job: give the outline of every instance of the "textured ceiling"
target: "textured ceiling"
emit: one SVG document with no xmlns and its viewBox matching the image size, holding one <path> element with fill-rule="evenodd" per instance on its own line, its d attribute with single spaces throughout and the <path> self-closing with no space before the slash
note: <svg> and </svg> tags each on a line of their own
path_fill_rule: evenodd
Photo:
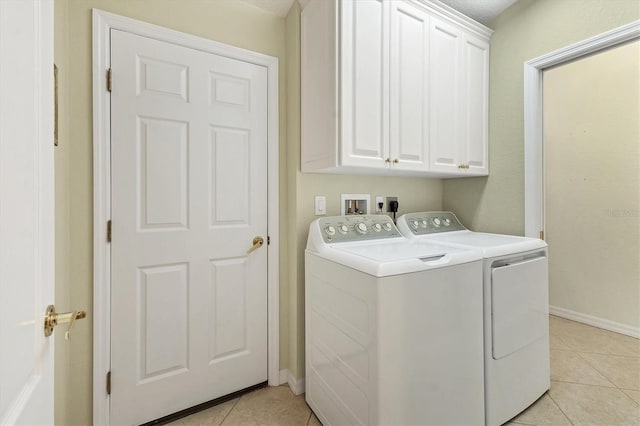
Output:
<svg viewBox="0 0 640 426">
<path fill-rule="evenodd" d="M 477 21 L 486 25 L 503 11 L 518 0 L 439 0 L 444 3 Z M 294 0 L 241 0 L 282 17 L 285 17 L 294 1 Z"/>
<path fill-rule="evenodd" d="M 455 9 L 477 21 L 483 24 L 488 25 L 490 21 L 500 14 L 506 9 L 518 0 L 439 0 L 443 3 Z"/>
</svg>

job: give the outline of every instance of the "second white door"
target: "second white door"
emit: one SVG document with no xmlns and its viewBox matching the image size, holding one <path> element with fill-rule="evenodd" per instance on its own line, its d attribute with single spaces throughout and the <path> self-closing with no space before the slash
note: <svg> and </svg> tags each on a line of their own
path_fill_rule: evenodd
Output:
<svg viewBox="0 0 640 426">
<path fill-rule="evenodd" d="M 111 420 L 113 424 L 140 424 L 267 380 L 267 71 L 264 67 L 112 29 L 111 50 L 114 83 L 111 98 L 111 150 L 112 184 L 111 351 L 112 375 Z M 264 246 L 247 254 L 256 236 L 264 240 Z"/>
</svg>

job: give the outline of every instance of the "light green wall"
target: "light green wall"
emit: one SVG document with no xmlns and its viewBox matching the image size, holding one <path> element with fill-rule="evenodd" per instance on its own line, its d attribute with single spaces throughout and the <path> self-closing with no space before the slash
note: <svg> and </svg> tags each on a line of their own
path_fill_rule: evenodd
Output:
<svg viewBox="0 0 640 426">
<path fill-rule="evenodd" d="M 490 173 L 488 177 L 480 178 L 444 180 L 444 209 L 455 211 L 463 222 L 474 230 L 519 234 L 524 234 L 524 171 L 523 62 L 636 20 L 640 17 L 640 5 L 637 0 L 520 0 L 493 21 L 491 26 L 495 31 L 491 41 L 489 133 Z"/>
<path fill-rule="evenodd" d="M 635 41 L 544 71 L 543 114 L 545 150 L 545 233 L 549 248 L 549 297 L 551 305 L 640 329 L 640 66 L 640 41 Z"/>
<path fill-rule="evenodd" d="M 286 242 L 287 217 L 286 154 L 286 106 L 285 35 L 284 19 L 236 0 L 55 0 L 55 58 L 60 67 L 63 84 L 61 94 L 65 108 L 61 113 L 61 121 L 68 124 L 61 136 L 61 144 L 56 150 L 56 298 L 61 310 L 86 309 L 89 317 L 75 326 L 71 341 L 57 338 L 56 361 L 56 424 L 85 425 L 92 423 L 92 296 L 93 183 L 92 178 L 92 38 L 91 9 L 96 8 L 277 57 L 280 64 L 280 162 L 285 166 L 280 168 L 281 242 Z M 286 355 L 288 318 L 281 316 L 283 369 L 289 364 Z M 285 273 L 281 281 L 281 304 L 286 306 L 288 286 Z M 287 271 L 286 243 L 281 246 L 281 271 Z"/>
</svg>

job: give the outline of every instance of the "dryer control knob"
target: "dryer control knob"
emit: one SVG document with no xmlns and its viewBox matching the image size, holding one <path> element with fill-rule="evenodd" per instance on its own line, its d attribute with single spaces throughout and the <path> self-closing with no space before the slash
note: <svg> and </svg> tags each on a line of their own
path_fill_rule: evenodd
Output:
<svg viewBox="0 0 640 426">
<path fill-rule="evenodd" d="M 390 231 L 392 228 L 391 224 L 388 222 L 387 222 L 383 224 L 383 228 L 387 231 Z"/>
<path fill-rule="evenodd" d="M 441 219 L 436 217 L 432 219 L 432 223 L 437 227 L 439 227 L 441 224 Z"/>
<path fill-rule="evenodd" d="M 414 229 L 418 229 L 419 225 L 419 224 L 417 220 L 412 220 L 411 223 L 412 228 Z"/>
<path fill-rule="evenodd" d="M 378 223 L 376 223 L 372 225 L 372 229 L 376 232 L 380 232 L 382 228 L 382 226 Z"/>
<path fill-rule="evenodd" d="M 448 218 L 443 218 L 443 222 L 444 226 L 450 226 L 451 224 L 451 220 Z"/>
<path fill-rule="evenodd" d="M 420 226 L 423 228 L 426 228 L 428 224 L 427 220 L 426 219 L 422 219 L 420 222 Z"/>
<path fill-rule="evenodd" d="M 356 225 L 356 231 L 360 233 L 361 234 L 365 234 L 367 231 L 368 230 L 367 225 L 363 222 L 361 222 Z"/>
<path fill-rule="evenodd" d="M 326 234 L 331 236 L 335 234 L 336 232 L 336 230 L 334 226 L 332 225 L 327 225 L 325 228 L 325 230 Z"/>
<path fill-rule="evenodd" d="M 338 227 L 338 231 L 343 234 L 347 234 L 348 232 L 348 226 L 343 224 Z"/>
</svg>

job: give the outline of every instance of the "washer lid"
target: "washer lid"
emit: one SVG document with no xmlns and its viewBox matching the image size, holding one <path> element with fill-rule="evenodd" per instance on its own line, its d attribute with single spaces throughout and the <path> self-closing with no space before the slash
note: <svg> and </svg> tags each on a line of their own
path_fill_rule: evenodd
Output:
<svg viewBox="0 0 640 426">
<path fill-rule="evenodd" d="M 497 234 L 466 231 L 448 232 L 421 237 L 420 240 L 460 247 L 476 249 L 482 250 L 484 258 L 488 258 L 495 257 L 539 249 L 547 247 L 547 244 L 542 240 L 534 238 Z"/>
<path fill-rule="evenodd" d="M 315 253 L 320 256 L 338 263 L 377 277 L 381 277 L 411 273 L 452 266 L 473 261 L 478 261 L 482 259 L 482 255 L 480 251 L 452 247 L 420 241 L 392 240 L 384 242 L 376 241 L 361 243 L 339 243 L 328 245 Z"/>
</svg>

